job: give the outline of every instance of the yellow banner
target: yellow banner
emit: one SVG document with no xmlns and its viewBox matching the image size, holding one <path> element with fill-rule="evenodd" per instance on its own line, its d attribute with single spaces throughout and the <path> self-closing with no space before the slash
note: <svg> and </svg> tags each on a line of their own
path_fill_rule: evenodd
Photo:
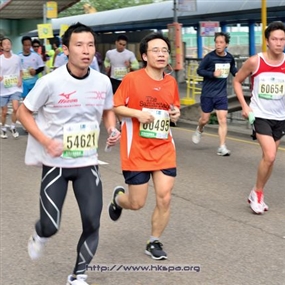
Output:
<svg viewBox="0 0 285 285">
<path fill-rule="evenodd" d="M 52 24 L 39 24 L 37 25 L 38 35 L 39 39 L 52 38 L 54 37 L 53 33 Z"/>
<path fill-rule="evenodd" d="M 61 24 L 60 28 L 60 32 L 59 36 L 61 37 L 69 27 L 69 25 L 63 24 Z"/>
<path fill-rule="evenodd" d="M 57 18 L 58 14 L 58 10 L 57 3 L 58 2 L 50 1 L 46 3 L 46 14 L 47 18 Z"/>
</svg>

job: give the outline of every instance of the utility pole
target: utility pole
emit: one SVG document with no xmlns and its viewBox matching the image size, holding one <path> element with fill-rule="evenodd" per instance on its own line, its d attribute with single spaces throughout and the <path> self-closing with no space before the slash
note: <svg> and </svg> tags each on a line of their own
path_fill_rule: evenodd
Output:
<svg viewBox="0 0 285 285">
<path fill-rule="evenodd" d="M 174 10 L 173 17 L 173 21 L 174 23 L 178 23 L 177 8 L 177 1 L 175 0 L 173 0 L 173 12 Z M 179 82 L 179 71 L 175 69 L 174 74 L 175 72 L 175 78 L 178 84 Z M 175 45 L 176 47 L 176 42 Z M 175 50 L 174 52 L 176 52 Z"/>
</svg>

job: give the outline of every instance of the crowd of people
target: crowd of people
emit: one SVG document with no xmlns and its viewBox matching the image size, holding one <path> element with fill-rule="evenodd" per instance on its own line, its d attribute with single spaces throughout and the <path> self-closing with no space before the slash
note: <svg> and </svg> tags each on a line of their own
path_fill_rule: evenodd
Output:
<svg viewBox="0 0 285 285">
<path fill-rule="evenodd" d="M 100 131 L 103 125 L 109 135 L 105 144 L 111 147 L 120 142 L 121 169 L 127 188 L 118 185 L 114 188 L 108 209 L 110 220 L 117 222 L 125 210 L 139 210 L 145 205 L 149 187 L 149 180 L 153 181 L 156 203 L 152 214 L 150 235 L 145 245 L 145 254 L 156 260 L 163 260 L 169 258 L 160 239 L 169 222 L 171 195 L 177 173 L 176 148 L 169 123 L 176 123 L 180 116 L 180 102 L 178 85 L 174 77 L 164 71 L 169 64 L 171 49 L 170 40 L 160 32 L 152 32 L 141 40 L 139 49 L 143 67 L 139 68 L 138 58 L 126 48 L 129 39 L 121 34 L 116 40 L 114 49 L 107 51 L 104 60 L 96 52 L 96 36 L 91 28 L 80 23 L 76 23 L 68 28 L 62 37 L 62 43 L 54 42 L 51 66 L 52 71 L 44 75 L 46 56 L 40 42 L 27 37 L 22 38 L 23 51 L 18 55 L 12 53 L 12 41 L 7 38 L 2 39 L 0 60 L 1 66 L 0 72 L 2 120 L 1 138 L 7 138 L 6 120 L 8 103 L 12 101 L 13 111 L 10 131 L 16 139 L 19 135 L 14 126 L 17 118 L 28 133 L 25 161 L 27 165 L 41 166 L 42 172 L 40 191 L 40 214 L 28 243 L 28 254 L 33 261 L 40 258 L 50 238 L 59 231 L 63 205 L 67 192 L 67 184 L 71 180 L 82 220 L 82 232 L 77 245 L 77 253 L 74 269 L 67 278 L 67 285 L 88 285 L 85 270 L 95 255 L 99 241 L 100 220 L 102 208 L 102 184 L 98 162 L 98 143 Z M 201 99 L 201 116 L 192 138 L 194 144 L 200 143 L 203 132 L 212 111 L 216 111 L 219 124 L 219 145 L 217 154 L 223 157 L 231 154 L 226 145 L 228 103 L 226 89 L 227 78 L 230 73 L 234 76 L 233 85 L 245 118 L 251 117 L 253 132 L 262 149 L 262 158 L 258 167 L 256 181 L 248 199 L 252 212 L 262 214 L 269 209 L 264 200 L 264 188 L 271 174 L 281 138 L 285 135 L 285 25 L 280 22 L 273 22 L 265 30 L 267 51 L 250 57 L 238 71 L 233 57 L 227 50 L 230 40 L 229 34 L 220 32 L 215 35 L 215 49 L 203 59 L 197 71 L 204 78 Z M 242 83 L 250 75 L 253 81 L 251 103 L 247 105 L 242 90 Z M 90 93 L 103 94 L 105 96 L 89 96 Z M 121 121 L 120 129 L 117 128 L 117 117 Z M 19 107 L 19 101 L 22 96 L 24 100 Z M 104 66 L 106 74 L 100 72 Z M 58 95 L 65 99 L 59 100 Z"/>
</svg>

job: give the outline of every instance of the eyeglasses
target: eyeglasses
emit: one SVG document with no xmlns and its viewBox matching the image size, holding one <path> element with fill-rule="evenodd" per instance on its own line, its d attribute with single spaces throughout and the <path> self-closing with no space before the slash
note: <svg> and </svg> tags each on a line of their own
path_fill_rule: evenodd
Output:
<svg viewBox="0 0 285 285">
<path fill-rule="evenodd" d="M 33 48 L 39 48 L 41 46 L 37 45 L 34 45 Z"/>
<path fill-rule="evenodd" d="M 156 47 L 154 48 L 153 48 L 147 51 L 150 51 L 156 54 L 160 53 L 160 52 L 164 54 L 169 54 L 170 51 L 166 48 L 164 48 L 160 49 Z"/>
</svg>

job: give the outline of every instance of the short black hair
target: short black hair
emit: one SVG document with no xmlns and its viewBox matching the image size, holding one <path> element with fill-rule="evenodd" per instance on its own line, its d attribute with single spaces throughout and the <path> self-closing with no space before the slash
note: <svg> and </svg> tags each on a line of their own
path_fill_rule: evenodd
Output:
<svg viewBox="0 0 285 285">
<path fill-rule="evenodd" d="M 94 39 L 94 44 L 96 37 L 94 31 L 89 27 L 79 22 L 77 22 L 77 23 L 70 26 L 69 27 L 65 32 L 62 37 L 62 44 L 68 47 L 69 47 L 70 39 L 72 34 L 75 33 L 89 32 L 93 35 Z"/>
<path fill-rule="evenodd" d="M 275 22 L 270 23 L 265 30 L 264 33 L 265 38 L 268 40 L 270 36 L 271 32 L 278 30 L 282 30 L 285 34 L 285 26 L 282 22 L 278 21 L 273 21 Z"/>
<path fill-rule="evenodd" d="M 159 32 L 153 32 L 147 35 L 141 40 L 140 45 L 140 54 L 143 62 L 144 68 L 147 64 L 147 63 L 143 58 L 143 54 L 146 54 L 148 49 L 148 42 L 155 39 L 161 39 L 166 42 L 166 43 L 168 47 L 169 53 L 171 53 L 171 47 L 169 39 L 161 33 Z"/>
<path fill-rule="evenodd" d="M 223 32 L 217 32 L 216 34 L 215 32 L 214 41 L 216 41 L 216 38 L 220 36 L 223 36 L 227 45 L 228 44 L 230 43 L 230 39 L 231 37 L 229 33 Z"/>
<path fill-rule="evenodd" d="M 116 41 L 118 41 L 122 40 L 128 42 L 128 37 L 125 35 L 120 35 L 118 36 Z"/>
<path fill-rule="evenodd" d="M 32 46 L 35 44 L 39 44 L 37 45 L 41 46 L 41 44 L 40 40 L 36 39 L 33 39 L 32 42 Z"/>
<path fill-rule="evenodd" d="M 32 38 L 29 36 L 23 36 L 21 40 L 21 43 L 24 44 L 24 40 L 25 41 L 29 40 L 32 44 Z"/>
</svg>

